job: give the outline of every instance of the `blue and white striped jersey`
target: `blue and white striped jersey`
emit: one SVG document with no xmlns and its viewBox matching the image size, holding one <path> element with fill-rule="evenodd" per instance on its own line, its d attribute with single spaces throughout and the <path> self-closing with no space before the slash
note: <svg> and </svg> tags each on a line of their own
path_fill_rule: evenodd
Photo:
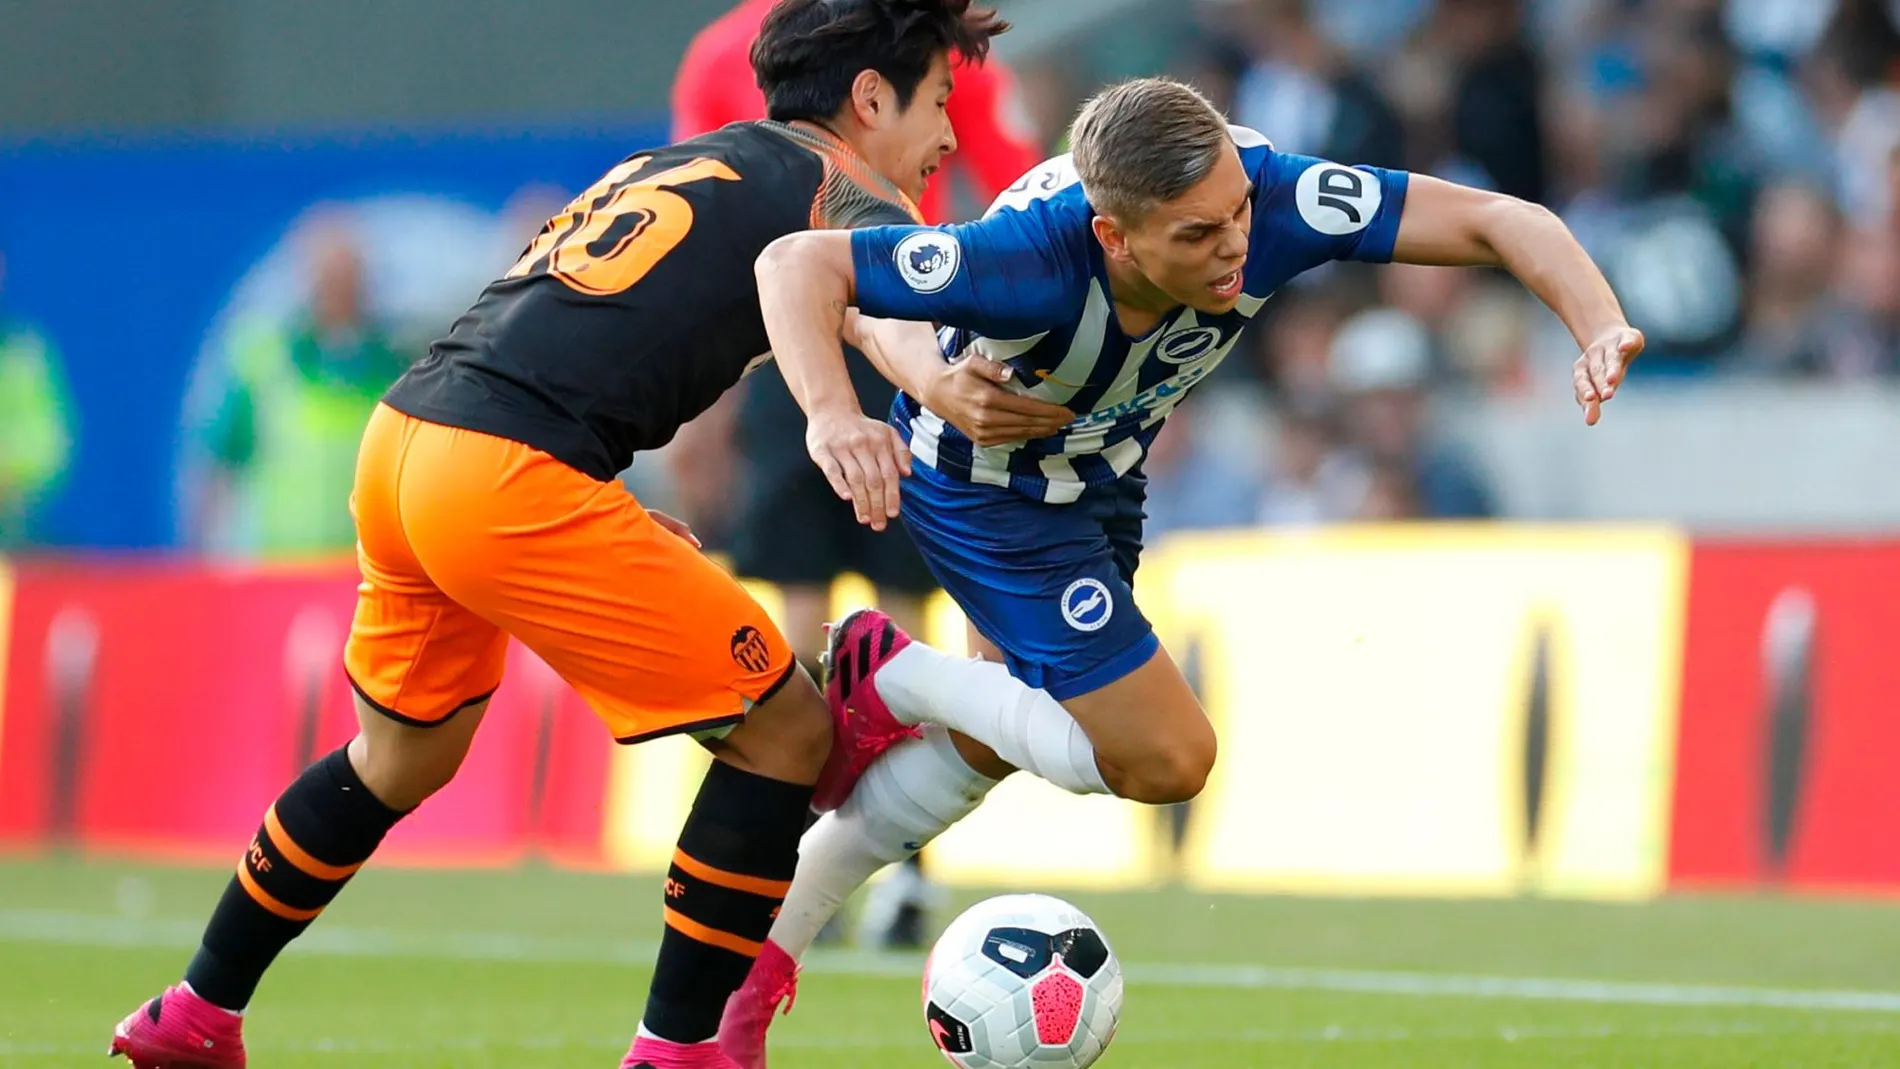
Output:
<svg viewBox="0 0 1900 1069">
<path fill-rule="evenodd" d="M 869 316 L 939 323 L 947 359 L 971 350 L 1014 367 L 1014 388 L 1081 413 L 1066 429 L 1049 438 L 981 448 L 908 395 L 899 395 L 891 419 L 908 436 L 914 458 L 953 479 L 1012 488 L 1032 498 L 1058 504 L 1076 501 L 1087 488 L 1110 483 L 1138 467 L 1163 421 L 1187 391 L 1215 369 L 1277 288 L 1304 271 L 1331 260 L 1389 261 L 1409 181 L 1405 172 L 1346 167 L 1320 159 L 1281 153 L 1252 129 L 1233 127 L 1242 162 L 1254 180 L 1254 214 L 1242 296 L 1235 310 L 1219 316 L 1178 308 L 1142 337 L 1127 336 L 1118 323 L 1090 207 L 1068 155 L 1045 162 L 1001 195 L 981 221 L 940 227 L 888 226 L 856 230 L 852 239 L 859 308 Z"/>
</svg>

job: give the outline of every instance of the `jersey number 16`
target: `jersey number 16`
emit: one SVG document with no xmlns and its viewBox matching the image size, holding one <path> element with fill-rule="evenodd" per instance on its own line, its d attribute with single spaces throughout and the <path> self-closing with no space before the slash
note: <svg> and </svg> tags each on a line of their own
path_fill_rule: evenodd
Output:
<svg viewBox="0 0 1900 1069">
<path fill-rule="evenodd" d="M 706 179 L 738 181 L 742 178 L 723 162 L 703 158 L 642 178 L 638 176 L 650 157 L 635 157 L 616 166 L 551 220 L 505 277 L 516 279 L 539 268 L 581 293 L 599 296 L 617 294 L 634 286 L 686 237 L 694 224 L 692 203 L 670 189 Z"/>
</svg>

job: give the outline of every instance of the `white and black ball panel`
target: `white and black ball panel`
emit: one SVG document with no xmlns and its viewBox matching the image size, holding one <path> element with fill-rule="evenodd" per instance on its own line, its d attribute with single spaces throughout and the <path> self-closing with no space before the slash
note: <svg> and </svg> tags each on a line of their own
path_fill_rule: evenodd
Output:
<svg viewBox="0 0 1900 1069">
<path fill-rule="evenodd" d="M 1105 936 L 1088 916 L 1062 900 L 1043 895 L 1011 895 L 980 902 L 951 923 L 933 949 L 924 979 L 926 1019 L 936 1044 L 950 1062 L 965 1069 L 1081 1069 L 1096 1062 L 1112 1039 L 1119 1020 L 1123 990 L 1120 966 Z"/>
</svg>

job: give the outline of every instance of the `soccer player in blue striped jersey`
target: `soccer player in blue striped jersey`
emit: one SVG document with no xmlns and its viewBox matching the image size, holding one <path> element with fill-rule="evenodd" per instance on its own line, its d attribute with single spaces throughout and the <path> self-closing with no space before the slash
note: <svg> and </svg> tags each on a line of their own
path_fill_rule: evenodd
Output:
<svg viewBox="0 0 1900 1069">
<path fill-rule="evenodd" d="M 777 946 L 728 1010 L 728 1021 L 763 1006 L 819 924 L 859 882 L 969 812 L 994 780 L 1020 767 L 1067 788 L 1164 805 L 1196 796 L 1215 761 L 1215 736 L 1196 698 L 1136 605 L 1131 585 L 1141 549 L 1144 455 L 1168 413 L 1229 354 L 1279 286 L 1332 260 L 1506 267 L 1560 316 L 1583 351 L 1574 369 L 1577 397 L 1592 425 L 1643 345 L 1600 272 L 1554 214 L 1523 201 L 1422 176 L 1280 153 L 1257 132 L 1230 126 L 1197 91 L 1166 79 L 1141 79 L 1108 89 L 1086 104 L 1070 135 L 1074 151 L 1033 170 L 976 223 L 935 228 L 902 226 L 788 236 L 769 248 L 757 266 L 764 317 L 779 365 L 808 416 L 808 451 L 863 521 L 879 527 L 898 515 L 995 660 L 952 658 L 896 633 L 874 613 L 858 614 L 833 633 L 829 694 L 840 730 L 863 740 L 859 753 L 884 751 L 848 800 L 807 834 L 794 887 L 772 935 Z M 1055 433 L 1018 439 L 985 427 L 975 382 L 1066 410 Z M 887 422 L 861 413 L 841 360 L 840 336 L 850 336 L 904 390 Z M 752 1052 L 727 1050 L 743 1066 Z"/>
</svg>

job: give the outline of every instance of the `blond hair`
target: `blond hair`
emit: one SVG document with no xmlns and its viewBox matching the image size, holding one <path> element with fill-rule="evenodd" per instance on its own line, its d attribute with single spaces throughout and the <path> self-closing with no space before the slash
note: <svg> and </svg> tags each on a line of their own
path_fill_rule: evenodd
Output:
<svg viewBox="0 0 1900 1069">
<path fill-rule="evenodd" d="M 1070 129 L 1073 162 L 1089 200 L 1101 213 L 1123 221 L 1137 221 L 1158 204 L 1180 197 L 1209 174 L 1231 139 L 1226 119 L 1203 94 L 1190 85 L 1168 78 L 1139 78 L 1111 86 L 1086 102 Z"/>
</svg>

